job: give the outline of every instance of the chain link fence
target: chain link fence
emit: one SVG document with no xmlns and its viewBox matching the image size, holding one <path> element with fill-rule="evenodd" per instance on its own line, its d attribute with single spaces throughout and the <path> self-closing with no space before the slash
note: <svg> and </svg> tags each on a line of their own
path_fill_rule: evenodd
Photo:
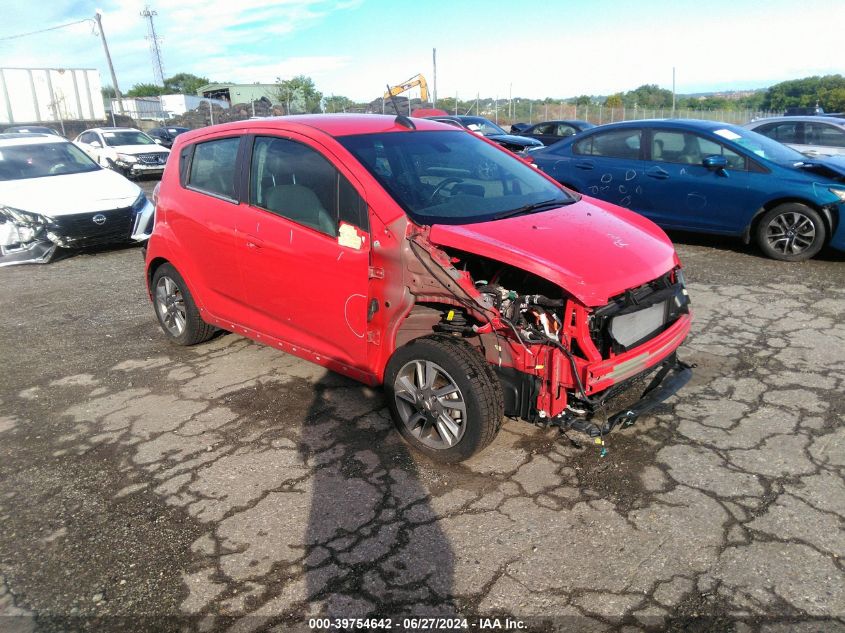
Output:
<svg viewBox="0 0 845 633">
<path fill-rule="evenodd" d="M 608 107 L 601 105 L 576 105 L 561 103 L 537 104 L 511 103 L 505 102 L 487 109 L 482 109 L 481 115 L 486 116 L 500 125 L 508 125 L 519 122 L 524 123 L 535 123 L 552 120 L 583 120 L 598 125 L 614 122 L 632 120 L 674 118 L 711 120 L 740 125 L 756 119 L 780 115 L 780 112 L 763 111 L 750 109 L 725 109 L 715 110 L 680 108 L 673 108 Z"/>
</svg>

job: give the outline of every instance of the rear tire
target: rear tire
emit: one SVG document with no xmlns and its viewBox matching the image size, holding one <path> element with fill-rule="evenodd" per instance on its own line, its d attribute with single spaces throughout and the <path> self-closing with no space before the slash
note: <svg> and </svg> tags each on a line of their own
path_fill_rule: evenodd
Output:
<svg viewBox="0 0 845 633">
<path fill-rule="evenodd" d="M 823 220 L 819 213 L 806 205 L 798 203 L 786 203 L 777 206 L 764 214 L 757 225 L 755 235 L 758 246 L 769 257 L 777 260 L 795 262 L 810 259 L 820 251 L 825 243 L 827 230 Z"/>
<path fill-rule="evenodd" d="M 209 340 L 214 334 L 216 329 L 202 320 L 198 309 L 184 280 L 177 270 L 168 262 L 158 267 L 153 275 L 151 285 L 154 308 L 161 327 L 167 337 L 176 344 L 186 346 L 194 345 Z"/>
<path fill-rule="evenodd" d="M 450 337 L 436 335 L 415 339 L 395 351 L 386 368 L 384 384 L 389 406 L 397 429 L 405 440 L 415 449 L 440 462 L 451 463 L 462 461 L 479 452 L 493 440 L 501 426 L 503 415 L 503 398 L 499 381 L 484 357 L 468 343 Z"/>
</svg>

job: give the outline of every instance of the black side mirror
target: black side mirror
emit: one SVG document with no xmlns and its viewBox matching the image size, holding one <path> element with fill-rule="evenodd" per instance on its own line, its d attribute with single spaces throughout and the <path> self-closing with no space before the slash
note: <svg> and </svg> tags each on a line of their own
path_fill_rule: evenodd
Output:
<svg viewBox="0 0 845 633">
<path fill-rule="evenodd" d="M 728 165 L 727 159 L 721 155 L 709 155 L 703 159 L 702 164 L 703 166 L 712 171 L 718 171 L 726 169 Z"/>
</svg>

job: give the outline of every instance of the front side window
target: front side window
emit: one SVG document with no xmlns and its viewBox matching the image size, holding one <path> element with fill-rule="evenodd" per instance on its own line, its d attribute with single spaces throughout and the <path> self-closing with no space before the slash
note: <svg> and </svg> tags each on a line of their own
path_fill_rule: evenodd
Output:
<svg viewBox="0 0 845 633">
<path fill-rule="evenodd" d="M 337 236 L 339 220 L 350 223 L 364 230 L 368 228 L 367 209 L 363 200 L 348 180 L 322 155 L 303 144 L 290 140 L 272 137 L 257 137 L 254 142 L 250 174 L 250 204 L 331 236 Z"/>
<path fill-rule="evenodd" d="M 728 168 L 733 169 L 744 170 L 746 166 L 746 161 L 744 157 L 714 141 L 689 132 L 659 130 L 654 132 L 652 139 L 651 157 L 653 161 L 684 164 L 701 165 L 705 157 L 712 155 L 724 155 L 728 162 Z"/>
<path fill-rule="evenodd" d="M 575 201 L 565 191 L 539 174 L 528 164 L 472 135 L 457 131 L 416 131 L 408 132 L 370 134 L 339 137 L 338 141 L 367 169 L 402 208 L 419 224 L 466 224 L 485 221 L 516 212 L 530 212 L 544 205 L 562 205 Z"/>
<path fill-rule="evenodd" d="M 575 144 L 573 151 L 577 154 L 636 160 L 640 158 L 640 149 L 642 129 L 627 129 L 615 130 L 595 134 Z"/>
<path fill-rule="evenodd" d="M 231 199 L 235 199 L 235 177 L 237 154 L 240 141 L 240 137 L 231 137 L 198 143 L 195 147 L 190 166 L 188 185 L 192 188 L 218 195 Z"/>
<path fill-rule="evenodd" d="M 773 123 L 762 126 L 756 129 L 756 131 L 781 143 L 799 143 L 798 127 L 800 123 L 794 122 L 784 122 L 780 123 Z"/>
<path fill-rule="evenodd" d="M 805 123 L 805 144 L 829 147 L 845 147 L 845 130 L 841 129 L 829 124 L 815 123 Z"/>
<path fill-rule="evenodd" d="M 533 134 L 546 135 L 553 134 L 554 124 L 548 123 L 540 124 L 534 127 L 532 131 Z"/>
</svg>

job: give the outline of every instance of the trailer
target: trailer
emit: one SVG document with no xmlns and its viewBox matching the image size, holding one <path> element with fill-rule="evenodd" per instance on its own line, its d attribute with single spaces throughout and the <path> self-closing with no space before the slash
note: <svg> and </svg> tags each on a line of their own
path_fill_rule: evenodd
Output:
<svg viewBox="0 0 845 633">
<path fill-rule="evenodd" d="M 94 69 L 62 68 L 0 68 L 0 124 L 60 123 L 64 121 L 104 120 L 106 116 L 102 95 L 99 71 Z"/>
</svg>

